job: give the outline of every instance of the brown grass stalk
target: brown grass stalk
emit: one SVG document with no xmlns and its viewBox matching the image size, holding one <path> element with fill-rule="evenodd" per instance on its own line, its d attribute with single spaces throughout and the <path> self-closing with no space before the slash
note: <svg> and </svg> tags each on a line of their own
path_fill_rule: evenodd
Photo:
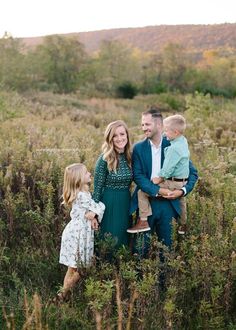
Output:
<svg viewBox="0 0 236 330">
<path fill-rule="evenodd" d="M 126 330 L 130 330 L 131 328 L 131 322 L 134 306 L 135 301 L 138 297 L 138 292 L 136 288 L 135 287 L 132 293 L 131 298 L 129 305 L 128 317 L 126 326 Z"/>
<path fill-rule="evenodd" d="M 34 325 L 34 329 L 37 330 L 41 330 L 43 329 L 41 317 L 42 317 L 41 308 L 41 304 L 40 299 L 37 293 L 34 294 L 33 299 L 33 310 L 30 314 L 30 310 L 26 294 L 26 292 L 25 290 L 24 296 L 24 300 L 25 312 L 26 320 L 23 326 L 23 330 L 31 330 L 32 328 L 32 322 Z"/>
<path fill-rule="evenodd" d="M 2 308 L 3 312 L 3 315 L 6 322 L 6 325 L 7 329 L 11 330 L 15 330 L 14 314 L 12 312 L 9 317 L 6 312 L 4 305 Z"/>
<path fill-rule="evenodd" d="M 95 311 L 95 316 L 96 326 L 96 330 L 102 330 L 102 316 L 100 312 L 96 310 Z"/>
<path fill-rule="evenodd" d="M 116 289 L 116 299 L 117 303 L 118 317 L 118 323 L 117 321 L 118 330 L 122 330 L 123 313 L 122 308 L 121 298 L 120 281 L 117 275 L 116 278 L 116 283 L 115 281 Z"/>
</svg>

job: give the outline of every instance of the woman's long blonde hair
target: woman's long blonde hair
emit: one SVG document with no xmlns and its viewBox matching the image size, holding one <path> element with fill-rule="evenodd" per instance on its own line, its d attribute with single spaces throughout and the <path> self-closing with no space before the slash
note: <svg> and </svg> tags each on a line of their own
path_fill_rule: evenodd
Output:
<svg viewBox="0 0 236 330">
<path fill-rule="evenodd" d="M 115 132 L 115 131 L 118 127 L 122 126 L 125 128 L 127 136 L 127 143 L 125 147 L 124 153 L 127 160 L 129 166 L 131 167 L 131 145 L 129 133 L 128 128 L 124 121 L 120 120 L 116 120 L 118 121 L 111 122 L 107 127 L 104 135 L 105 141 L 102 146 L 103 158 L 107 162 L 108 170 L 117 172 L 116 171 L 119 164 L 118 156 L 119 156 L 118 152 L 115 150 L 114 146 L 113 139 Z"/>
<path fill-rule="evenodd" d="M 86 189 L 86 184 L 84 181 L 84 176 L 87 170 L 85 165 L 84 165 L 80 163 L 75 163 L 66 167 L 64 173 L 63 196 L 62 194 L 63 200 L 62 204 L 65 204 L 71 206 L 71 205 L 76 198 L 77 192 Z"/>
</svg>

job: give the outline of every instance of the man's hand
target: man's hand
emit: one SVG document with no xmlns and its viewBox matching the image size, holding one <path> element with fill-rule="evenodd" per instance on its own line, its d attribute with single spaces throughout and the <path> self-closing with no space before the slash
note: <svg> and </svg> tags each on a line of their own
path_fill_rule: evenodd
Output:
<svg viewBox="0 0 236 330">
<path fill-rule="evenodd" d="M 90 211 L 89 211 L 85 213 L 85 218 L 88 220 L 93 220 L 96 215 L 94 212 Z"/>
<path fill-rule="evenodd" d="M 162 197 L 165 197 L 167 199 L 172 199 L 170 200 L 175 199 L 176 199 L 183 196 L 184 194 L 183 190 L 177 190 L 177 189 L 173 191 L 169 191 L 171 192 L 166 195 Z"/>
<path fill-rule="evenodd" d="M 166 198 L 168 195 L 172 193 L 172 191 L 166 188 L 160 188 L 158 194 L 161 195 L 161 196 Z"/>
</svg>

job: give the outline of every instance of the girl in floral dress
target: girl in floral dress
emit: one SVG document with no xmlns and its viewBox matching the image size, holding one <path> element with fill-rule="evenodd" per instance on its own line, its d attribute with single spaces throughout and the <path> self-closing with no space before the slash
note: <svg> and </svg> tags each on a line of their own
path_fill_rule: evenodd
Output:
<svg viewBox="0 0 236 330">
<path fill-rule="evenodd" d="M 91 174 L 83 164 L 76 163 L 66 167 L 64 174 L 63 199 L 63 203 L 72 207 L 70 214 L 71 220 L 66 226 L 62 234 L 60 257 L 59 262 L 67 266 L 68 268 L 65 276 L 62 290 L 57 295 L 56 300 L 62 301 L 66 298 L 67 294 L 80 278 L 79 266 L 87 266 L 91 263 L 94 252 L 94 230 L 98 230 L 98 221 L 100 223 L 106 206 L 101 202 L 97 203 L 93 200 L 89 191 L 89 184 L 91 181 Z"/>
</svg>

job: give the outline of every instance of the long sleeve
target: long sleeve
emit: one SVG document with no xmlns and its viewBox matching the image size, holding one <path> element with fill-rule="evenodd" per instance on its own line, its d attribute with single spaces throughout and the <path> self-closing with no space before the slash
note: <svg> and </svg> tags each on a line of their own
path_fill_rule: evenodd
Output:
<svg viewBox="0 0 236 330">
<path fill-rule="evenodd" d="M 141 190 L 145 192 L 149 195 L 155 197 L 159 191 L 160 188 L 159 185 L 155 185 L 150 179 L 147 172 L 146 171 L 146 163 L 144 163 L 143 155 L 141 152 L 140 144 L 138 148 L 135 144 L 132 156 L 132 164 L 133 170 L 134 180 L 136 184 Z M 145 154 L 147 153 L 145 149 Z M 151 157 L 150 160 L 151 162 Z"/>
<path fill-rule="evenodd" d="M 93 212 L 97 215 L 98 222 L 100 222 L 101 224 L 102 219 L 105 209 L 105 205 L 101 202 L 96 203 L 92 198 L 91 200 L 91 204 L 90 202 L 89 210 Z"/>
<path fill-rule="evenodd" d="M 174 176 L 173 174 L 176 166 L 180 160 L 180 156 L 178 152 L 174 149 L 171 149 L 169 146 L 168 148 L 170 149 L 166 150 L 164 164 L 163 162 L 163 166 L 160 171 L 159 175 L 164 178 L 166 179 L 172 176 Z"/>
<path fill-rule="evenodd" d="M 79 207 L 83 209 L 86 213 L 86 211 L 91 211 L 95 213 L 98 217 L 98 221 L 101 222 L 104 213 L 105 207 L 105 206 L 102 202 L 98 202 L 98 203 L 93 200 L 90 193 L 84 193 L 80 192 L 78 196 L 78 203 Z"/>
<path fill-rule="evenodd" d="M 172 177 L 181 178 L 188 178 L 189 174 L 189 158 L 188 153 L 183 154 L 177 149 L 173 149 L 175 148 L 167 147 L 165 151 L 165 157 L 163 165 L 159 173 L 159 176 L 164 178 L 165 179 Z"/>
<path fill-rule="evenodd" d="M 189 162 L 189 175 L 188 180 L 185 186 L 184 187 L 186 190 L 186 194 L 187 194 L 192 191 L 198 179 L 198 172 L 196 168 L 194 166 L 191 160 Z"/>
<path fill-rule="evenodd" d="M 100 155 L 100 156 L 97 161 L 95 166 L 94 179 L 94 187 L 93 198 L 95 202 L 99 202 L 101 199 L 102 194 L 104 189 L 107 176 L 108 175 L 107 162 L 103 160 L 103 155 Z"/>
<path fill-rule="evenodd" d="M 189 174 L 189 158 L 190 154 L 189 152 L 187 139 L 183 136 L 182 135 L 178 137 L 171 141 L 171 145 L 165 148 L 164 153 L 165 156 L 162 168 L 161 169 L 159 175 L 160 176 L 166 179 L 170 177 L 183 178 L 188 178 Z"/>
</svg>

